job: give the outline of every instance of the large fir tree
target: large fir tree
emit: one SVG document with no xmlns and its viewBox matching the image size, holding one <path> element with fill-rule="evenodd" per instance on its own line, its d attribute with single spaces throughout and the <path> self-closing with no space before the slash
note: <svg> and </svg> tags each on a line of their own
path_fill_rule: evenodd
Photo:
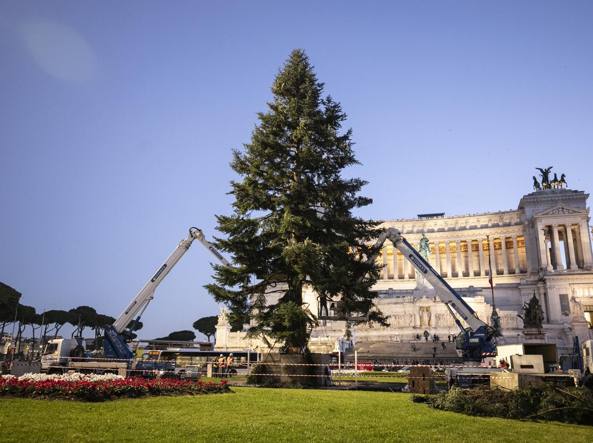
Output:
<svg viewBox="0 0 593 443">
<path fill-rule="evenodd" d="M 343 169 L 357 163 L 352 149 L 351 130 L 342 132 L 342 123 L 347 119 L 340 106 L 328 96 L 323 97 L 323 84 L 319 82 L 305 53 L 301 50 L 294 50 L 272 85 L 273 98 L 266 113 L 258 114 L 260 122 L 253 132 L 251 142 L 240 152 L 235 150 L 232 167 L 242 178 L 232 183 L 233 215 L 217 216 L 219 229 L 227 238 L 216 238 L 216 247 L 232 255 L 235 265 L 231 267 L 215 266 L 215 283 L 206 287 L 217 301 L 225 303 L 230 309 L 230 321 L 236 328 L 253 318 L 250 334 L 263 336 L 290 352 L 305 351 L 311 329 L 317 321 L 303 304 L 303 289 L 308 286 L 314 289 L 323 304 L 330 300 L 336 301 L 338 315 L 345 317 L 354 312 L 369 314 L 369 321 L 385 322 L 381 313 L 372 307 L 375 295 L 370 289 L 377 279 L 379 270 L 375 262 L 366 258 L 374 254 L 372 240 L 377 236 L 377 223 L 353 216 L 351 210 L 370 204 L 371 199 L 357 195 L 366 182 L 357 178 L 343 178 Z"/>
</svg>

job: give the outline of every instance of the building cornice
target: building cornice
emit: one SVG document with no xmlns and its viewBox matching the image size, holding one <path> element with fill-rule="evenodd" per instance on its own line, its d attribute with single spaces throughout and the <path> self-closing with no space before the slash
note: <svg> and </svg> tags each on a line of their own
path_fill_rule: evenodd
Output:
<svg viewBox="0 0 593 443">
<path fill-rule="evenodd" d="M 549 189 L 532 192 L 526 195 L 521 198 L 518 209 L 521 210 L 528 204 L 542 204 L 551 203 L 556 201 L 561 202 L 559 201 L 565 202 L 568 200 L 573 200 L 586 201 L 589 195 L 583 191 L 567 189 Z"/>
</svg>

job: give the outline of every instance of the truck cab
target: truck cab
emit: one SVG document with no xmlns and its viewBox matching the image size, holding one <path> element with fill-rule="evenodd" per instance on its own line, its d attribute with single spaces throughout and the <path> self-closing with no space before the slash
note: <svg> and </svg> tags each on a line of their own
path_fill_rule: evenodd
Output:
<svg viewBox="0 0 593 443">
<path fill-rule="evenodd" d="M 49 340 L 45 347 L 41 360 L 41 372 L 64 372 L 64 369 L 68 368 L 71 358 L 85 353 L 86 349 L 84 340 L 80 339 L 53 339 Z"/>
</svg>

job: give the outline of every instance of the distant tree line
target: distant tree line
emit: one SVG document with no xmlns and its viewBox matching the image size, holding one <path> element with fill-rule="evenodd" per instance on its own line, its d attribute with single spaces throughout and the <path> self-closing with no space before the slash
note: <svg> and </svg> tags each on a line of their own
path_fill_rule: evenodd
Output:
<svg viewBox="0 0 593 443">
<path fill-rule="evenodd" d="M 206 336 L 210 343 L 210 337 L 214 335 L 216 331 L 216 325 L 218 320 L 218 316 L 209 316 L 200 318 L 193 323 L 193 328 Z M 196 336 L 194 332 L 190 330 L 181 330 L 179 331 L 174 331 L 164 337 L 157 338 L 156 340 L 171 341 L 191 341 L 195 340 Z"/>
<path fill-rule="evenodd" d="M 24 333 L 30 327 L 31 337 L 34 341 L 38 338 L 43 343 L 49 339 L 58 337 L 60 331 L 64 325 L 69 324 L 73 326 L 72 336 L 82 337 L 85 330 L 92 329 L 96 340 L 103 336 L 105 326 L 113 324 L 115 320 L 113 317 L 99 313 L 92 307 L 83 305 L 69 310 L 48 310 L 38 313 L 34 307 L 20 303 L 22 294 L 15 289 L 4 283 L 0 282 L 0 339 L 8 332 L 8 326 L 14 324 L 15 336 L 15 345 L 18 349 Z M 208 316 L 196 320 L 193 324 L 193 328 L 205 335 L 210 343 L 210 337 L 215 334 L 218 316 Z M 164 337 L 157 338 L 157 340 L 186 341 L 192 341 L 197 337 L 191 329 L 172 332 Z M 123 334 L 129 341 L 138 337 L 135 332 L 143 328 L 143 322 L 132 320 Z"/>
<path fill-rule="evenodd" d="M 9 325 L 14 324 L 15 336 L 15 345 L 17 350 L 27 328 L 31 330 L 31 337 L 34 341 L 38 338 L 43 342 L 50 338 L 56 338 L 64 325 L 69 324 L 73 326 L 72 336 L 81 337 L 86 329 L 92 330 L 96 339 L 103 335 L 105 326 L 112 324 L 115 320 L 113 317 L 99 313 L 93 308 L 89 306 L 81 306 L 68 310 L 49 310 L 38 313 L 34 307 L 20 303 L 22 294 L 5 283 L 0 282 L 0 337 L 4 336 Z M 131 321 L 128 326 L 127 339 L 137 338 L 134 332 L 142 328 L 142 322 Z"/>
</svg>

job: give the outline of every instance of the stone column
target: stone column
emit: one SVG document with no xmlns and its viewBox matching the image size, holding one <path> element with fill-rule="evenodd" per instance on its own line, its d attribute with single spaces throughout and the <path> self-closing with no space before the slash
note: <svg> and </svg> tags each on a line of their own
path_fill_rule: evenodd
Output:
<svg viewBox="0 0 593 443">
<path fill-rule="evenodd" d="M 496 257 L 495 256 L 494 241 L 493 237 L 489 237 L 489 252 L 491 271 L 493 275 L 496 275 L 497 271 Z"/>
<path fill-rule="evenodd" d="M 503 235 L 501 238 L 501 247 L 503 263 L 503 274 L 508 276 L 509 272 L 508 259 L 507 253 L 506 242 L 506 237 Z"/>
<path fill-rule="evenodd" d="M 474 277 L 473 259 L 472 244 L 472 240 L 470 239 L 468 240 L 467 241 L 468 261 L 468 273 L 469 277 Z"/>
<path fill-rule="evenodd" d="M 582 238 L 580 234 L 580 225 L 577 225 L 574 234 L 574 236 L 576 244 L 575 255 L 576 253 L 577 266 L 579 267 L 583 267 L 584 265 L 583 255 L 582 250 L 582 244 L 583 246 Z"/>
<path fill-rule="evenodd" d="M 571 224 L 570 224 L 565 225 L 565 229 L 566 235 L 565 239 L 567 244 L 569 256 L 569 266 L 572 271 L 578 269 L 575 255 L 574 244 L 572 233 Z"/>
<path fill-rule="evenodd" d="M 382 270 L 382 278 L 384 279 L 388 279 L 388 275 L 387 256 L 387 251 L 385 247 L 383 247 L 381 252 L 382 258 L 383 267 Z"/>
<path fill-rule="evenodd" d="M 547 242 L 545 234 L 545 227 L 541 223 L 537 223 L 537 228 L 536 226 L 537 231 L 539 247 L 540 259 L 540 266 L 548 271 L 553 271 L 550 261 L 548 259 L 548 251 Z"/>
<path fill-rule="evenodd" d="M 445 241 L 446 255 L 446 262 L 447 278 L 451 278 L 452 276 L 452 266 L 450 248 L 450 243 L 449 241 Z"/>
<path fill-rule="evenodd" d="M 403 269 L 403 278 L 404 280 L 409 278 L 408 262 L 406 258 L 402 254 L 403 259 L 403 263 L 402 267 Z"/>
<path fill-rule="evenodd" d="M 593 260 L 591 246 L 590 238 L 590 234 L 588 228 L 588 223 L 585 219 L 579 223 L 582 248 L 584 267 L 589 268 L 593 267 Z"/>
<path fill-rule="evenodd" d="M 456 265 L 457 277 L 459 278 L 463 277 L 463 265 L 461 251 L 461 244 L 460 240 L 456 240 Z"/>
<path fill-rule="evenodd" d="M 478 239 L 479 255 L 480 276 L 485 276 L 485 263 L 484 256 L 483 243 L 483 239 Z"/>
<path fill-rule="evenodd" d="M 515 235 L 511 238 L 513 238 L 513 246 L 514 256 L 515 274 L 519 274 L 521 272 L 520 269 L 520 264 L 518 246 L 517 236 Z"/>
<path fill-rule="evenodd" d="M 558 232 L 558 225 L 554 224 L 552 227 L 553 239 L 553 248 L 554 258 L 556 266 L 556 270 L 564 270 L 564 267 L 562 263 Z"/>
<path fill-rule="evenodd" d="M 550 237 L 550 232 L 546 233 L 546 250 L 548 267 L 552 270 L 553 270 L 553 262 L 551 254 L 552 252 L 552 240 Z M 549 243 L 549 248 L 548 245 L 548 241 Z M 551 225 L 550 228 L 551 230 Z"/>
<path fill-rule="evenodd" d="M 435 242 L 435 268 L 440 275 L 441 273 L 441 266 L 440 249 L 439 247 L 440 245 L 439 241 Z"/>
</svg>

